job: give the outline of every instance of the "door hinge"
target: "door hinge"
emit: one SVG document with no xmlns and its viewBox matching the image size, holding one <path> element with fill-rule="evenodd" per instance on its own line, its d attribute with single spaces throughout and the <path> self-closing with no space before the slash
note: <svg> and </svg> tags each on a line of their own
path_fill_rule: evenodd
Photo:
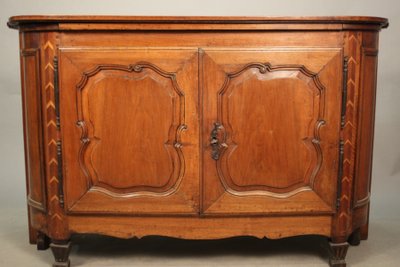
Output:
<svg viewBox="0 0 400 267">
<path fill-rule="evenodd" d="M 62 152 L 62 145 L 60 137 L 60 133 L 59 135 L 58 134 L 59 138 L 57 141 L 57 163 L 58 161 L 57 169 L 58 185 L 58 189 L 59 203 L 62 208 L 64 208 L 64 203 L 63 180 L 63 175 Z M 55 107 L 56 121 L 56 125 L 59 132 L 60 130 L 60 108 L 59 81 L 58 62 L 58 58 L 56 55 L 53 60 L 54 72 L 54 97 Z"/>
<path fill-rule="evenodd" d="M 60 140 L 58 140 L 57 143 L 57 160 L 58 164 L 57 166 L 58 188 L 59 202 L 61 207 L 64 208 L 64 201 L 63 182 L 63 173 L 62 154 L 62 145 Z"/>
<path fill-rule="evenodd" d="M 343 76 L 342 93 L 342 97 L 341 116 L 341 128 L 344 128 L 345 124 L 346 109 L 347 101 L 347 88 L 348 70 L 348 57 L 344 57 L 343 62 Z"/>
<path fill-rule="evenodd" d="M 337 187 L 336 210 L 337 208 L 337 211 L 340 207 L 340 202 L 342 191 L 342 184 L 343 172 L 344 154 L 344 141 L 342 140 L 340 140 L 339 145 L 339 153 L 338 168 Z"/>
<path fill-rule="evenodd" d="M 59 79 L 58 62 L 58 58 L 56 55 L 53 60 L 54 72 L 54 98 L 55 104 L 56 122 L 57 128 L 60 129 L 60 110 L 59 91 Z"/>
</svg>

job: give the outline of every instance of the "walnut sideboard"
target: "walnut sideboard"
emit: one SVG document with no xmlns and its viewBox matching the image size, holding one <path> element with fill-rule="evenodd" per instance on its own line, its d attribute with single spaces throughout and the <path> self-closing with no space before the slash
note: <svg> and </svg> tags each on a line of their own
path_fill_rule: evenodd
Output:
<svg viewBox="0 0 400 267">
<path fill-rule="evenodd" d="M 42 250 L 50 246 L 55 257 L 54 266 L 69 266 L 70 237 L 74 234 L 92 233 L 127 238 L 154 235 L 193 239 L 213 239 L 237 236 L 250 236 L 273 239 L 301 235 L 320 235 L 328 238 L 331 266 L 346 266 L 345 257 L 349 243 L 355 245 L 368 237 L 368 226 L 379 30 L 388 26 L 388 19 L 373 17 L 143 17 L 117 16 L 17 16 L 9 18 L 8 27 L 19 29 L 27 193 L 30 241 Z"/>
</svg>

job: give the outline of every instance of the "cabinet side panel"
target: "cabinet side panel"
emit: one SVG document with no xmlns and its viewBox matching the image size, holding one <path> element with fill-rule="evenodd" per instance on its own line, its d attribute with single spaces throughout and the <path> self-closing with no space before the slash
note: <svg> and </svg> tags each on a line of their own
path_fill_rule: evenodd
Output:
<svg viewBox="0 0 400 267">
<path fill-rule="evenodd" d="M 362 96 L 360 113 L 359 142 L 358 166 L 357 170 L 358 178 L 356 181 L 355 207 L 359 207 L 367 204 L 369 200 L 370 182 L 372 163 L 373 136 L 374 128 L 375 99 L 376 89 L 376 70 L 377 56 L 376 58 L 377 51 L 373 48 L 362 48 L 362 59 L 363 63 L 362 70 L 363 74 L 362 81 Z"/>
<path fill-rule="evenodd" d="M 28 194 L 28 204 L 33 207 L 46 212 L 45 180 L 43 162 L 43 148 L 42 146 L 43 134 L 41 126 L 42 116 L 41 112 L 40 75 L 40 50 L 35 48 L 29 48 L 21 51 L 23 93 L 23 99 L 25 123 L 26 155 L 27 180 Z"/>
<path fill-rule="evenodd" d="M 377 71 L 378 39 L 378 33 L 363 33 L 363 45 L 361 51 L 361 90 L 360 107 L 359 111 L 358 144 L 355 187 L 354 192 L 353 209 L 354 207 L 353 226 L 354 229 L 365 225 L 363 237 L 365 240 L 367 235 L 370 193 L 371 182 L 372 162 L 373 143 L 374 131 L 375 105 L 376 93 Z"/>
</svg>

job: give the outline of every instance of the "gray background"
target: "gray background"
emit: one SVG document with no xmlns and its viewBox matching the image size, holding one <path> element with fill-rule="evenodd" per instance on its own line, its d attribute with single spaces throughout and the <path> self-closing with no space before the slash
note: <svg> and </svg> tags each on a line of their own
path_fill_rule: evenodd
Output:
<svg viewBox="0 0 400 267">
<path fill-rule="evenodd" d="M 34 1 L 0 0 L 0 7 L 0 167 L 0 266 L 46 266 L 46 262 L 51 262 L 50 252 L 35 252 L 34 247 L 27 244 L 27 229 L 21 105 L 19 66 L 18 37 L 17 31 L 8 29 L 5 24 L 11 15 L 46 14 L 169 15 L 213 15 L 262 16 L 279 15 L 284 16 L 305 15 L 367 15 L 387 17 L 390 22 L 389 29 L 381 31 L 380 40 L 377 103 L 375 135 L 372 193 L 370 241 L 362 243 L 360 247 L 350 249 L 348 257 L 353 266 L 377 266 L 372 262 L 377 261 L 388 266 L 396 266 L 395 258 L 400 252 L 400 248 L 397 244 L 400 239 L 400 193 L 400 103 L 400 69 L 399 65 L 400 29 L 400 6 L 397 0 L 336 0 L 332 1 L 310 0 L 292 1 L 222 0 L 182 1 L 176 0 L 162 1 L 153 0 L 131 1 L 124 0 L 102 1 L 75 0 L 65 1 Z M 147 266 L 194 266 L 201 263 L 202 266 L 220 266 L 231 260 L 231 266 L 278 266 L 326 266 L 323 256 L 315 257 L 313 250 L 304 252 L 295 248 L 306 246 L 307 241 L 294 239 L 275 243 L 261 243 L 259 246 L 273 248 L 280 245 L 285 248 L 265 255 L 254 241 L 236 239 L 229 243 L 184 243 L 163 239 L 136 241 L 119 242 L 113 239 L 94 239 L 98 242 L 86 242 L 84 238 L 76 242 L 81 245 L 73 251 L 72 257 L 76 266 L 129 266 L 124 260 L 129 259 L 129 265 L 136 262 L 137 267 L 145 264 L 139 260 L 145 260 Z M 143 250 L 123 253 L 110 262 L 109 258 L 116 252 L 115 245 L 119 251 L 134 246 L 140 246 Z M 255 253 L 249 255 L 235 248 L 235 242 L 239 244 L 246 243 Z M 102 244 L 110 248 L 101 250 L 106 256 L 100 260 L 95 247 L 90 247 L 92 243 Z M 230 250 L 214 253 L 196 254 L 198 250 L 206 250 L 212 247 L 214 251 L 230 245 Z M 168 247 L 160 257 L 152 248 L 153 243 L 158 243 L 157 252 Z M 190 246 L 195 251 L 182 252 Z M 230 254 L 239 254 L 237 259 Z"/>
</svg>

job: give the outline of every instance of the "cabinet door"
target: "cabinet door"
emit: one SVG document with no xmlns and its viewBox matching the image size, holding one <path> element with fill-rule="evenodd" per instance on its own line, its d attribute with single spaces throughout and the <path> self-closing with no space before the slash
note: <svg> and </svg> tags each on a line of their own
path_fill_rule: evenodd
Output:
<svg viewBox="0 0 400 267">
<path fill-rule="evenodd" d="M 203 153 L 202 214 L 234 214 L 315 213 L 326 214 L 333 213 L 335 209 L 337 181 L 340 122 L 340 110 L 342 90 L 342 50 L 334 48 L 324 49 L 312 48 L 296 49 L 292 48 L 264 50 L 229 50 L 208 48 L 201 51 L 200 60 L 201 88 L 203 92 L 203 120 L 202 141 Z"/>
<path fill-rule="evenodd" d="M 60 48 L 60 95 L 63 165 L 66 209 L 68 213 L 157 214 L 198 213 L 199 183 L 199 174 L 198 165 L 199 153 L 197 112 L 198 89 L 198 54 L 196 49 L 105 49 L 76 49 Z"/>
</svg>

